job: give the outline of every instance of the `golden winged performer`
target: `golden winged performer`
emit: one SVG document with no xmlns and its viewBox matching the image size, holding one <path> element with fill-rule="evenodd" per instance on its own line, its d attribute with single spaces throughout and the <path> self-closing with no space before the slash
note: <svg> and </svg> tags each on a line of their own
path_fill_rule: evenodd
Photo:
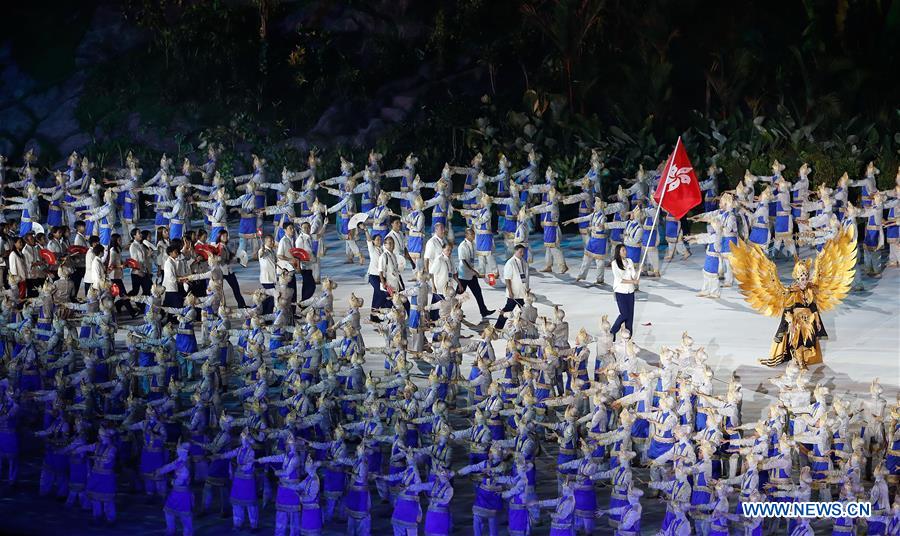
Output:
<svg viewBox="0 0 900 536">
<path fill-rule="evenodd" d="M 793 358 L 802 367 L 823 362 L 819 341 L 828 337 L 819 315 L 836 307 L 846 296 L 850 290 L 854 275 L 857 256 L 857 243 L 852 229 L 844 229 L 826 243 L 815 259 L 796 259 L 792 274 L 795 283 L 785 287 L 779 279 L 776 266 L 758 245 L 739 240 L 731 249 L 731 262 L 735 277 L 747 302 L 760 313 L 771 317 L 780 316 L 781 321 L 774 338 L 769 358 L 759 360 L 763 364 L 773 367 Z"/>
</svg>

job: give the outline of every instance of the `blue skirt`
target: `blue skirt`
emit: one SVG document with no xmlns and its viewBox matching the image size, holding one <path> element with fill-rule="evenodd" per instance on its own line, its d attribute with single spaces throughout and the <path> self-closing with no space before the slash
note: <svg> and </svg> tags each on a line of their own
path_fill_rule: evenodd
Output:
<svg viewBox="0 0 900 536">
<path fill-rule="evenodd" d="M 474 508 L 496 513 L 502 509 L 503 505 L 502 499 L 499 493 L 495 491 L 486 490 L 479 485 L 476 489 Z"/>
<path fill-rule="evenodd" d="M 136 210 L 135 209 L 135 205 L 133 202 L 125 201 L 123 205 L 123 219 L 130 220 L 135 219 Z"/>
<path fill-rule="evenodd" d="M 517 218 L 500 216 L 498 223 L 498 227 L 502 232 L 509 233 L 515 233 L 517 225 Z"/>
<path fill-rule="evenodd" d="M 442 536 L 451 534 L 452 520 L 450 513 L 446 509 L 436 510 L 428 509 L 425 518 L 425 534 L 429 536 Z"/>
<path fill-rule="evenodd" d="M 157 212 L 155 217 L 155 221 L 154 222 L 156 227 L 163 226 L 168 226 L 169 222 L 169 220 L 163 216 L 162 212 Z"/>
<path fill-rule="evenodd" d="M 645 419 L 636 419 L 632 426 L 631 433 L 633 438 L 637 438 L 641 439 L 649 437 L 649 422 Z"/>
<path fill-rule="evenodd" d="M 349 218 L 345 218 L 339 215 L 336 220 L 338 231 L 341 236 L 346 237 L 349 233 L 349 228 L 348 226 L 349 222 Z"/>
<path fill-rule="evenodd" d="M 195 334 L 186 334 L 178 333 L 176 336 L 176 346 L 179 352 L 187 354 L 193 353 L 198 351 L 198 347 Z"/>
<path fill-rule="evenodd" d="M 392 517 L 392 521 L 398 522 L 402 524 L 417 525 L 419 520 L 420 512 L 420 507 L 418 501 L 404 496 L 399 496 L 395 502 Z"/>
<path fill-rule="evenodd" d="M 619 498 L 614 495 L 610 497 L 609 508 L 612 509 L 622 508 L 628 505 L 628 500 L 623 498 Z M 621 519 L 621 514 L 617 513 L 609 513 L 609 519 L 618 523 Z M 625 496 L 627 492 L 627 490 L 617 487 L 615 487 L 613 492 Z"/>
<path fill-rule="evenodd" d="M 549 225 L 544 227 L 544 237 L 543 239 L 545 244 L 551 244 L 555 245 L 558 244 L 558 227 L 554 225 Z"/>
<path fill-rule="evenodd" d="M 55 205 L 51 205 L 48 209 L 47 220 L 47 225 L 51 227 L 58 226 L 62 224 L 62 212 L 60 207 Z"/>
<path fill-rule="evenodd" d="M 116 490 L 116 482 L 114 473 L 100 473 L 93 471 L 88 475 L 87 486 L 88 497 L 94 500 L 104 502 L 113 501 Z"/>
<path fill-rule="evenodd" d="M 525 507 L 525 505 L 519 497 L 510 500 L 508 514 L 508 529 L 510 534 L 525 534 L 529 531 L 530 523 L 529 514 Z"/>
<path fill-rule="evenodd" d="M 666 238 L 677 239 L 680 232 L 680 221 L 666 221 L 665 234 Z"/>
<path fill-rule="evenodd" d="M 323 525 L 322 512 L 317 500 L 316 502 L 304 502 L 302 506 L 301 521 L 301 533 L 304 534 L 308 532 L 315 533 L 321 531 Z"/>
<path fill-rule="evenodd" d="M 608 245 L 608 239 L 604 237 L 605 238 L 598 238 L 590 237 L 585 249 L 591 254 L 597 256 L 605 256 L 607 251 Z"/>
<path fill-rule="evenodd" d="M 623 229 L 615 228 L 610 231 L 609 239 L 614 242 L 621 243 L 623 234 Z"/>
<path fill-rule="evenodd" d="M 348 511 L 356 513 L 367 514 L 370 512 L 371 507 L 371 503 L 369 491 L 366 486 L 361 486 L 351 485 L 348 489 L 345 499 L 345 505 Z"/>
<path fill-rule="evenodd" d="M 723 237 L 721 240 L 721 253 L 730 253 L 731 249 L 731 245 L 737 243 L 737 237 Z"/>
<path fill-rule="evenodd" d="M 626 246 L 626 254 L 627 258 L 631 260 L 635 263 L 640 263 L 642 248 L 639 246 Z"/>
<path fill-rule="evenodd" d="M 170 221 L 169 228 L 169 238 L 172 240 L 176 239 L 180 239 L 183 237 L 184 223 L 177 223 Z"/>
<path fill-rule="evenodd" d="M 28 221 L 28 222 L 24 221 L 20 221 L 20 227 L 19 236 L 22 237 L 32 231 L 32 222 Z M 91 232 L 87 232 L 88 236 Z M 87 223 L 92 223 L 91 221 Z"/>
<path fill-rule="evenodd" d="M 704 412 L 697 411 L 695 418 L 694 425 L 694 430 L 699 431 L 704 430 L 706 427 L 707 416 Z M 716 268 L 716 272 L 710 272 L 713 273 L 717 273 L 717 266 Z"/>
<path fill-rule="evenodd" d="M 790 217 L 786 215 L 778 215 L 775 219 L 775 233 L 789 233 L 793 230 L 790 227 Z"/>
<path fill-rule="evenodd" d="M 422 254 L 423 237 L 419 236 L 408 236 L 407 239 L 407 248 L 410 253 Z"/>
<path fill-rule="evenodd" d="M 347 474 L 341 469 L 325 469 L 323 481 L 323 490 L 326 495 L 331 494 L 342 494 L 346 485 L 346 478 Z"/>
<path fill-rule="evenodd" d="M 104 246 L 109 246 L 111 240 L 112 230 L 110 227 L 101 226 L 99 230 L 99 237 L 100 243 Z"/>
<path fill-rule="evenodd" d="M 301 512 L 300 497 L 298 491 L 294 489 L 289 488 L 279 485 L 277 489 L 275 503 L 277 511 L 290 512 Z"/>
<path fill-rule="evenodd" d="M 889 241 L 895 241 L 900 239 L 900 228 L 896 225 L 892 225 L 885 228 L 885 238 Z"/>
<path fill-rule="evenodd" d="M 891 476 L 897 476 L 900 472 L 900 456 L 888 454 L 885 459 L 885 464 L 886 468 Z M 900 451 L 900 440 L 894 440 L 891 451 Z"/>
<path fill-rule="evenodd" d="M 869 248 L 873 249 L 878 247 L 879 242 L 879 236 L 880 238 L 879 230 L 866 230 L 864 237 L 864 245 Z"/>
<path fill-rule="evenodd" d="M 252 217 L 241 217 L 239 222 L 239 226 L 238 231 L 240 235 L 256 235 L 256 218 L 251 216 Z"/>
<path fill-rule="evenodd" d="M 751 229 L 749 237 L 750 242 L 762 246 L 767 246 L 769 239 L 769 232 L 767 228 L 755 227 Z"/>
<path fill-rule="evenodd" d="M 476 233 L 476 240 L 475 244 L 477 252 L 489 252 L 493 251 L 493 234 L 488 234 Z"/>
<path fill-rule="evenodd" d="M 176 487 L 168 495 L 164 508 L 165 511 L 170 512 L 183 514 L 191 512 L 193 504 L 193 496 L 191 492 L 188 488 Z"/>
<path fill-rule="evenodd" d="M 213 226 L 211 230 L 209 242 L 213 244 L 216 243 L 221 232 L 225 230 L 225 228 L 221 226 Z"/>
<path fill-rule="evenodd" d="M 256 481 L 254 475 L 236 475 L 233 480 L 230 495 L 230 500 L 232 504 L 244 506 L 247 505 L 253 505 L 257 502 L 256 487 Z"/>
</svg>

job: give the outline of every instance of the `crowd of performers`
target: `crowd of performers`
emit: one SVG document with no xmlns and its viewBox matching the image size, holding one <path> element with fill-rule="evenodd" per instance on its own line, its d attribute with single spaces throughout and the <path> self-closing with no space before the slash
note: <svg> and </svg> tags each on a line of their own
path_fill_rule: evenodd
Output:
<svg viewBox="0 0 900 536">
<path fill-rule="evenodd" d="M 770 177 L 747 175 L 735 191 L 718 194 L 714 167 L 704 182 L 706 234 L 684 236 L 676 219 L 653 229 L 655 174 L 642 172 L 608 204 L 601 193 L 606 175 L 598 153 L 570 196 L 558 193 L 559 178 L 532 153 L 520 172 L 501 156 L 497 175 L 487 175 L 478 156 L 466 167 L 446 167 L 437 182 L 424 183 L 411 155 L 401 169 L 382 171 L 376 152 L 359 173 L 345 160 L 337 177 L 322 177 L 314 154 L 306 171 L 282 170 L 280 182 L 267 179 L 265 161 L 254 157 L 252 174 L 225 180 L 216 170 L 216 151 L 211 148 L 206 164 L 175 169 L 167 157 L 148 179 L 130 154 L 124 169 L 99 170 L 76 154 L 47 181 L 29 152 L 19 168 L 1 168 L 4 197 L 3 215 L 20 214 L 2 229 L 5 290 L 0 308 L 4 372 L 0 387 L 0 466 L 5 483 L 16 483 L 22 444 L 43 444 L 39 492 L 112 524 L 123 491 L 141 492 L 162 503 L 168 533 L 192 534 L 194 515 L 229 512 L 234 527 L 258 528 L 261 516 L 274 506 L 275 534 L 318 534 L 341 526 L 351 535 L 371 534 L 372 515 L 389 515 L 396 535 L 450 534 L 471 506 L 472 533 L 526 535 L 540 522 L 555 536 L 591 533 L 607 525 L 623 536 L 642 533 L 642 503 L 664 501 L 660 534 L 814 534 L 808 519 L 766 520 L 740 516 L 743 501 L 870 500 L 874 514 L 867 519 L 835 519 L 834 534 L 899 534 L 900 409 L 874 381 L 869 395 L 833 396 L 793 362 L 772 382 L 775 395 L 758 420 L 742 421 L 742 386 L 734 377 L 716 384 L 704 350 L 686 334 L 677 346 L 659 348 L 659 363 L 641 360 L 628 326 L 613 334 L 604 316 L 596 333 L 570 333 L 563 309 L 540 315 L 530 288 L 529 236 L 537 216 L 546 250 L 543 271 L 567 271 L 560 244 L 562 224 L 576 223 L 585 243 L 579 280 L 593 268 L 602 283 L 607 251 L 620 242 L 636 264 L 645 253 L 648 276 L 660 272 L 660 238 L 666 237 L 666 258 L 691 255 L 684 242 L 708 243 L 703 295 L 718 297 L 721 276 L 730 285 L 728 250 L 739 236 L 777 252 L 795 254 L 798 245 L 816 245 L 865 218 L 863 265 L 869 275 L 878 275 L 884 242 L 890 245 L 890 266 L 899 264 L 896 207 L 900 189 L 877 191 L 874 165 L 858 182 L 843 177 L 836 188 L 810 192 L 807 167 L 792 184 L 776 161 Z M 328 214 L 335 214 L 347 261 L 364 265 L 373 293 L 366 321 L 364 300 L 351 293 L 347 304 L 334 303 L 335 282 L 320 271 Z M 494 324 L 467 322 L 460 306 L 470 290 L 484 318 L 492 315 L 481 294 L 480 279 L 502 286 L 507 302 Z M 259 264 L 259 287 L 245 298 L 234 274 L 253 260 Z M 503 236 L 510 256 L 500 269 L 494 257 L 494 239 Z M 555 494 L 537 496 L 538 479 L 556 478 Z M 578 218 L 560 222 L 561 204 L 577 204 Z M 475 499 L 459 508 L 453 490 L 473 489 Z M 231 211 L 238 212 L 236 252 L 230 243 Z M 377 340 L 364 341 L 361 329 L 367 321 L 375 325 Z M 381 189 L 382 178 L 400 178 L 397 192 Z M 454 211 L 467 222 L 454 244 Z M 857 206 L 848 202 L 848 189 L 862 188 Z M 463 193 L 454 193 L 454 176 L 464 177 Z M 318 196 L 327 192 L 338 199 L 327 206 Z M 555 456 L 555 464 L 539 464 L 541 455 Z M 149 206 L 153 227 L 139 213 Z M 262 233 L 272 216 L 274 235 Z"/>
</svg>

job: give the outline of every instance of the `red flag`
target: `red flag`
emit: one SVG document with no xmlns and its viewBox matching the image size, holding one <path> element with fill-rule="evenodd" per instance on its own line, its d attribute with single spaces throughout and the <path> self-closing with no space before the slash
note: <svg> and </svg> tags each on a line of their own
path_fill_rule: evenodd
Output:
<svg viewBox="0 0 900 536">
<path fill-rule="evenodd" d="M 698 180 L 680 137 L 679 136 L 674 150 L 667 162 L 657 188 L 653 196 L 656 201 L 673 217 L 679 219 L 702 201 L 702 197 Z"/>
</svg>

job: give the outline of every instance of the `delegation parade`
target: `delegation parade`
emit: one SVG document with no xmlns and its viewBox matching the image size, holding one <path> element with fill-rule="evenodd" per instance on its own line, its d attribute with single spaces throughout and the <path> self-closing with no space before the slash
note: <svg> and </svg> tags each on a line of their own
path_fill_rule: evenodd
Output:
<svg viewBox="0 0 900 536">
<path fill-rule="evenodd" d="M 446 164 L 438 177 L 419 176 L 417 155 L 385 157 L 372 150 L 363 164 L 341 158 L 338 169 L 326 169 L 312 151 L 304 169 L 269 169 L 264 158 L 248 155 L 248 174 L 233 176 L 219 168 L 220 147 L 208 145 L 205 162 L 160 157 L 158 169 L 128 154 L 112 168 L 75 152 L 56 170 L 30 149 L 22 158 L 0 158 L 0 275 L 4 288 L 0 310 L 0 497 L 21 491 L 79 513 L 84 525 L 132 530 L 116 510 L 135 502 L 151 504 L 167 534 L 208 533 L 271 530 L 277 535 L 500 535 L 825 535 L 809 518 L 766 519 L 743 514 L 742 503 L 830 501 L 871 504 L 871 515 L 828 520 L 830 534 L 900 535 L 900 406 L 874 378 L 867 393 L 831 393 L 820 370 L 828 363 L 826 319 L 842 312 L 842 301 L 900 266 L 900 169 L 893 189 L 878 190 L 876 162 L 815 188 L 808 164 L 790 171 L 775 159 L 769 176 L 747 172 L 732 191 L 720 187 L 720 168 L 695 169 L 680 138 L 655 170 L 639 168 L 632 177 L 613 177 L 600 151 L 590 151 L 590 167 L 564 177 L 533 152 Z M 634 303 L 643 283 L 694 255 L 705 258 L 683 305 L 742 295 L 747 315 L 772 316 L 771 331 L 754 339 L 769 396 L 761 413 L 743 411 L 745 389 L 739 377 L 708 363 L 709 353 L 687 331 L 677 340 L 640 341 Z M 553 275 L 584 293 L 580 309 L 597 310 L 592 328 L 574 329 L 543 283 Z M 39 466 L 39 478 L 26 483 L 19 476 L 20 464 Z M 581 253 L 576 259 L 563 242 L 574 233 Z M 791 281 L 782 281 L 777 263 L 792 262 Z"/>
</svg>

